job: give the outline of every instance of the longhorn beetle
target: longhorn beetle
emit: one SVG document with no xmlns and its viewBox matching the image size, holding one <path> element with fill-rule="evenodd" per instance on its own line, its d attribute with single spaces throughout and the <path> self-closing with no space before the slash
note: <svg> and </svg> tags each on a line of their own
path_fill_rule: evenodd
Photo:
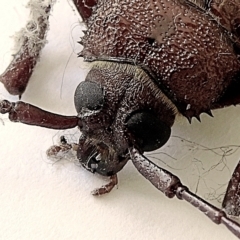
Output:
<svg viewBox="0 0 240 240">
<path fill-rule="evenodd" d="M 77 87 L 74 98 L 77 116 L 63 116 L 48 112 L 21 101 L 14 103 L 4 100 L 0 102 L 0 113 L 9 115 L 11 121 L 55 129 L 79 128 L 82 134 L 77 147 L 77 155 L 80 162 L 87 170 L 110 177 L 110 183 L 98 189 L 93 194 L 99 195 L 109 192 L 117 183 L 117 174 L 130 159 L 140 173 L 169 198 L 176 196 L 187 201 L 203 212 L 214 222 L 218 224 L 222 223 L 240 239 L 240 225 L 232 220 L 227 215 L 239 215 L 239 201 L 238 178 L 240 166 L 237 166 L 228 187 L 223 203 L 224 211 L 216 208 L 191 192 L 180 182 L 179 178 L 151 162 L 142 153 L 157 149 L 164 145 L 170 137 L 176 114 L 180 113 L 190 121 L 194 116 L 200 121 L 200 113 L 206 113 L 212 117 L 211 110 L 228 106 L 239 104 L 240 68 L 240 0 L 224 1 L 203 1 L 157 0 L 141 1 L 125 0 L 115 1 L 75 0 L 74 3 L 87 27 L 84 37 L 78 42 L 84 46 L 79 54 L 85 61 L 94 63 L 84 82 Z M 30 6 L 41 5 L 40 11 L 34 15 L 34 21 L 28 23 L 27 29 L 34 34 L 30 35 L 23 32 L 20 39 L 21 48 L 1 77 L 1 81 L 10 93 L 21 96 L 24 92 L 43 46 L 48 23 L 48 17 L 53 1 L 30 1 Z M 49 155 L 66 148 L 66 142 L 59 146 L 50 148 Z"/>
</svg>

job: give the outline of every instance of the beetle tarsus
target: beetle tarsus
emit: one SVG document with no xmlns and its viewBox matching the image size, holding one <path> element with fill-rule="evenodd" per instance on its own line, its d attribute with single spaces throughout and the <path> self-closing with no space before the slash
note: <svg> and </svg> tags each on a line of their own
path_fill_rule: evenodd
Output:
<svg viewBox="0 0 240 240">
<path fill-rule="evenodd" d="M 118 183 L 118 181 L 117 174 L 110 176 L 110 182 L 105 185 L 103 185 L 103 186 L 92 191 L 91 194 L 94 196 L 100 196 L 104 194 L 109 193 Z"/>
</svg>

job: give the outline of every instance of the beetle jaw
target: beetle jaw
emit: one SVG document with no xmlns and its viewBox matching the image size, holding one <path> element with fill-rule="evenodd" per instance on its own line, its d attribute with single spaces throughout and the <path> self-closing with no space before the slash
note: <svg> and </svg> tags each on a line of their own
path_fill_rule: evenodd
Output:
<svg viewBox="0 0 240 240">
<path fill-rule="evenodd" d="M 106 144 L 105 143 L 95 139 L 87 137 L 83 135 L 79 141 L 79 146 L 77 152 L 77 156 L 80 162 L 84 168 L 93 173 L 98 173 L 104 176 L 110 176 L 114 175 L 122 169 L 129 159 L 128 149 L 126 149 L 125 154 L 116 151 L 113 147 Z"/>
</svg>

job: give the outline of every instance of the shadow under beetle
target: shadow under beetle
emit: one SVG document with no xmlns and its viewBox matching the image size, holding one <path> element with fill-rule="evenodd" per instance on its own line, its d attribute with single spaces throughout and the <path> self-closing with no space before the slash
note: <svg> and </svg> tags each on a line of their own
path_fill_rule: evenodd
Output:
<svg viewBox="0 0 240 240">
<path fill-rule="evenodd" d="M 87 170 L 110 177 L 110 182 L 93 193 L 99 195 L 109 192 L 117 183 L 117 173 L 130 159 L 140 173 L 169 198 L 176 196 L 189 202 L 218 224 L 222 223 L 240 239 L 240 225 L 229 218 L 226 214 L 238 216 L 240 212 L 240 163 L 236 168 L 230 181 L 223 203 L 223 210 L 216 208 L 188 190 L 176 176 L 154 164 L 142 154 L 146 151 L 151 151 L 159 148 L 167 142 L 171 134 L 171 128 L 178 113 L 188 118 L 189 123 L 194 116 L 200 121 L 200 113 L 206 113 L 212 117 L 211 110 L 240 103 L 240 0 L 198 0 L 194 2 L 187 0 L 72 0 L 87 27 L 84 36 L 79 43 L 83 45 L 83 49 L 79 54 L 85 61 L 94 63 L 84 82 L 80 83 L 75 92 L 74 98 L 77 116 L 63 116 L 48 112 L 21 101 L 14 103 L 4 100 L 0 102 L 0 114 L 8 113 L 11 121 L 55 129 L 65 129 L 78 127 L 82 133 L 76 148 L 79 161 Z M 19 33 L 20 49 L 0 79 L 10 93 L 22 96 L 44 44 L 49 14 L 54 1 L 48 0 L 32 0 L 28 3 L 32 10 L 33 20 L 28 22 L 26 29 L 32 33 L 32 37 L 23 32 Z M 62 145 L 50 148 L 48 154 L 52 155 L 70 145 L 62 138 Z"/>
</svg>

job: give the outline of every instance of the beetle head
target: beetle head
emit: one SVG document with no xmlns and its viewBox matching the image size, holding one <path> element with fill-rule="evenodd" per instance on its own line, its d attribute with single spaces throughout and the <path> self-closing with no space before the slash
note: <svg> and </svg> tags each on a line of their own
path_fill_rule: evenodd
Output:
<svg viewBox="0 0 240 240">
<path fill-rule="evenodd" d="M 136 147 L 141 152 L 154 150 L 165 144 L 170 137 L 171 127 L 174 121 L 176 110 L 174 106 L 159 89 L 153 81 L 141 68 L 127 64 L 99 62 L 97 62 L 89 72 L 84 82 L 80 83 L 75 92 L 75 106 L 78 113 L 79 121 L 79 128 L 83 134 L 79 142 L 78 157 L 83 166 L 92 171 L 97 172 L 103 175 L 112 175 L 119 171 L 125 165 L 129 158 L 129 147 Z"/>
</svg>

